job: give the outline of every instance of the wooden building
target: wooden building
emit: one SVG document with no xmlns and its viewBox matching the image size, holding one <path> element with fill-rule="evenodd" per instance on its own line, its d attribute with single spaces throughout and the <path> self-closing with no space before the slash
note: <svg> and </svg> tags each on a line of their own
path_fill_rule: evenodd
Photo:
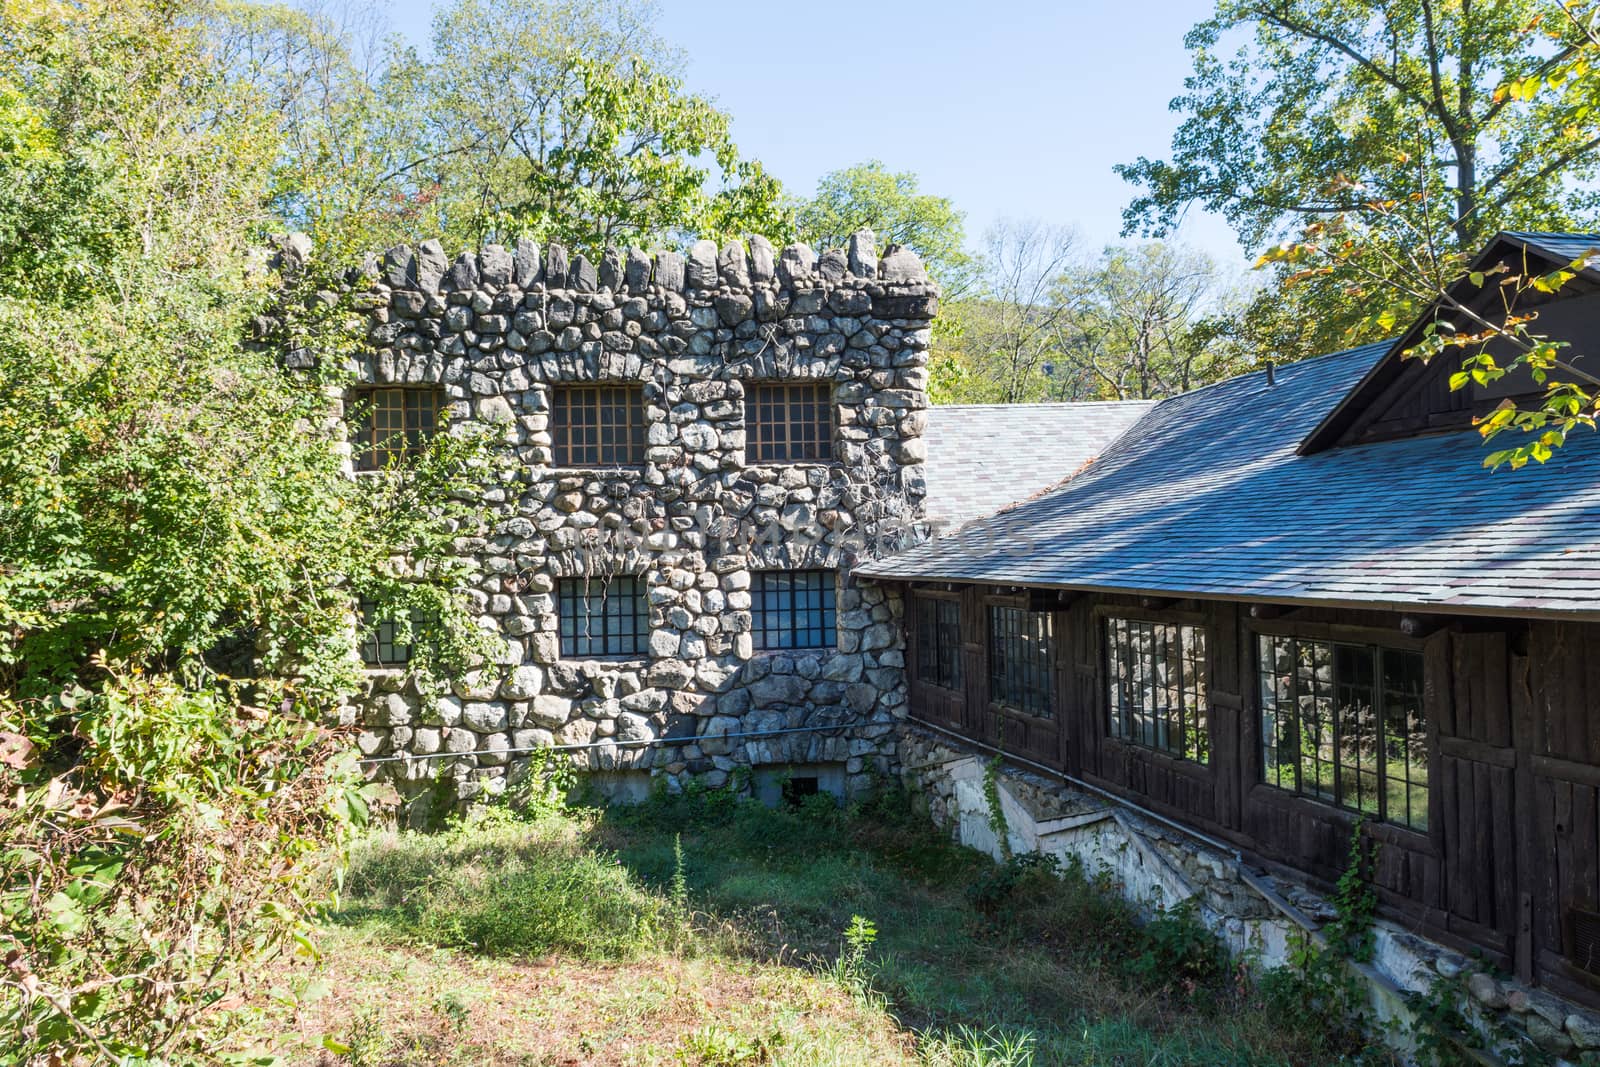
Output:
<svg viewBox="0 0 1600 1067">
<path fill-rule="evenodd" d="M 1420 324 L 1404 337 L 1230 380 L 1159 403 L 1087 468 L 1055 491 L 858 571 L 906 593 L 912 717 L 1105 789 L 1235 846 L 1255 863 L 1326 887 L 1345 867 L 1352 827 L 1360 817 L 1378 846 L 1375 880 L 1386 916 L 1455 948 L 1476 950 L 1520 980 L 1600 1004 L 1600 438 L 1581 430 L 1546 465 L 1490 473 L 1472 415 L 1532 388 L 1531 380 L 1451 392 L 1446 381 L 1459 359 L 1403 360 Z M 1576 359 L 1600 332 L 1600 273 L 1586 269 L 1539 307 L 1535 329 L 1571 340 Z M 1515 272 L 1560 268 L 1600 246 L 1596 235 L 1503 234 L 1482 254 L 1480 269 L 1505 261 Z M 1494 280 L 1480 290 L 1463 280 L 1461 299 L 1498 300 Z"/>
</svg>

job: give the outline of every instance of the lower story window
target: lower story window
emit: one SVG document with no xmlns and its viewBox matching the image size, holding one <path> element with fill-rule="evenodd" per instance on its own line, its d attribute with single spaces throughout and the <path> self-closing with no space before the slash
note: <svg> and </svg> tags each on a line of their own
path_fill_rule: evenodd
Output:
<svg viewBox="0 0 1600 1067">
<path fill-rule="evenodd" d="M 1382 647 L 1264 635 L 1258 638 L 1264 781 L 1272 785 L 1420 831 L 1428 828 L 1428 757 L 1423 695 L 1424 665 L 1421 653 Z"/>
<path fill-rule="evenodd" d="M 919 596 L 913 598 L 916 642 L 915 677 L 920 682 L 951 690 L 957 689 L 961 686 L 960 638 L 960 606 L 957 600 Z"/>
<path fill-rule="evenodd" d="M 381 614 L 375 600 L 363 596 L 359 601 L 359 615 L 361 628 L 360 655 L 365 666 L 377 668 L 403 666 L 412 660 L 413 644 L 407 639 L 410 627 L 402 626 L 394 613 Z"/>
<path fill-rule="evenodd" d="M 1206 633 L 1204 628 L 1110 617 L 1105 622 L 1107 670 L 1107 703 L 1110 714 L 1111 735 L 1202 764 L 1210 762 L 1205 674 L 1206 658 Z"/>
<path fill-rule="evenodd" d="M 836 572 L 829 570 L 804 570 L 800 571 L 765 571 L 754 574 L 752 592 L 753 637 L 755 648 L 764 650 L 832 647 L 837 643 L 835 602 Z"/>
<path fill-rule="evenodd" d="M 1000 705 L 1043 718 L 1053 718 L 1052 683 L 1052 616 L 1046 612 L 1032 612 L 1019 607 L 991 605 L 989 617 L 990 700 Z"/>
<path fill-rule="evenodd" d="M 557 596 L 561 655 L 571 657 L 640 655 L 645 651 L 648 630 L 647 611 L 642 580 L 631 576 L 566 578 L 558 581 Z"/>
</svg>

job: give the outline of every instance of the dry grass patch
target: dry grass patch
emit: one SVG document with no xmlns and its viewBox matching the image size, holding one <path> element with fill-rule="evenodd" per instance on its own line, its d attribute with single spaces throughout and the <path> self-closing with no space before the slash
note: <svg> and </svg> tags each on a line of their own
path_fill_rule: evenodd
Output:
<svg viewBox="0 0 1600 1067">
<path fill-rule="evenodd" d="M 387 945 L 372 931 L 336 929 L 326 934 L 322 966 L 285 965 L 272 977 L 280 990 L 311 988 L 298 1006 L 278 1005 L 269 1011 L 268 1026 L 285 1031 L 273 1049 L 290 1063 L 332 1067 L 402 1067 L 459 1064 L 624 1067 L 661 1064 L 713 1067 L 740 1065 L 912 1064 L 914 1043 L 887 1015 L 864 1007 L 827 981 L 794 968 L 736 960 L 658 956 L 618 964 L 565 959 L 524 962 L 479 957 L 456 951 Z M 328 1036 L 338 1052 L 323 1045 Z"/>
</svg>

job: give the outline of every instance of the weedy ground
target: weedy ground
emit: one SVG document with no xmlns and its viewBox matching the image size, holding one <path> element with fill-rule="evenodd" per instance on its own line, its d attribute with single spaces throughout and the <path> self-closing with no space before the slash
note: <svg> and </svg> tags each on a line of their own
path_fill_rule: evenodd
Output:
<svg viewBox="0 0 1600 1067">
<path fill-rule="evenodd" d="M 957 1067 L 1146 1064 L 1309 1064 L 1333 1062 L 1352 1049 L 1332 1047 L 1316 1013 L 1267 1002 L 1190 917 L 1181 913 L 1143 925 L 1107 884 L 1030 856 L 1001 864 L 949 842 L 897 794 L 841 810 L 826 796 L 776 811 L 715 792 L 630 807 L 480 811 L 442 833 L 375 833 L 357 847 L 341 900 L 320 939 L 321 963 L 285 963 L 269 978 L 275 994 L 256 1020 L 289 1063 L 360 1067 L 436 1064 L 599 1065 L 916 1065 Z"/>
</svg>

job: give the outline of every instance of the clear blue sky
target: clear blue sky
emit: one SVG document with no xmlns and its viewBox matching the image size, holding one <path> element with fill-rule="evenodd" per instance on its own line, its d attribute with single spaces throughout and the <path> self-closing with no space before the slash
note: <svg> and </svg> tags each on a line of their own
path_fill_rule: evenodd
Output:
<svg viewBox="0 0 1600 1067">
<path fill-rule="evenodd" d="M 1092 0 L 959 2 L 955 0 L 804 0 L 797 4 L 734 2 L 730 0 L 661 0 L 661 35 L 687 52 L 689 88 L 712 97 L 733 117 L 736 142 L 744 154 L 758 158 L 795 193 L 810 194 L 820 174 L 872 158 L 920 175 L 923 190 L 949 197 L 966 212 L 970 241 L 999 217 L 1025 217 L 1072 225 L 1092 245 L 1116 241 L 1131 188 L 1111 171 L 1115 163 L 1166 154 L 1177 119 L 1167 108 L 1190 66 L 1181 42 L 1188 28 L 1211 12 L 1214 0 L 1148 0 L 1136 4 Z M 1181 237 L 1230 263 L 1245 263 L 1226 223 L 1191 213 Z M 432 7 L 430 0 L 390 0 L 395 29 L 424 46 Z"/>
</svg>

